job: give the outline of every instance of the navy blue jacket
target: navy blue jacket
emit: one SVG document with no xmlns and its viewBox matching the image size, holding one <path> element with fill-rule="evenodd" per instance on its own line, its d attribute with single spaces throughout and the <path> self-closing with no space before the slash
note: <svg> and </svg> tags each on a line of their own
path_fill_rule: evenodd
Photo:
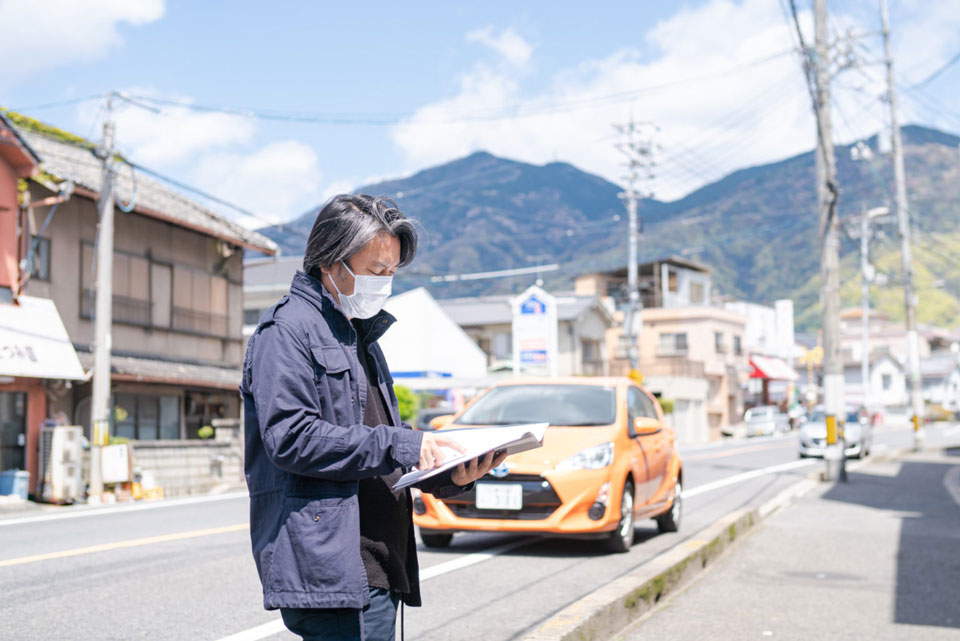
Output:
<svg viewBox="0 0 960 641">
<path fill-rule="evenodd" d="M 361 608 L 369 602 L 367 580 L 361 558 L 358 501 L 358 479 L 383 475 L 417 464 L 423 434 L 400 422 L 398 404 L 384 357 L 376 341 L 396 319 L 384 311 L 360 324 L 359 335 L 336 302 L 317 279 L 298 271 L 291 284 L 290 293 L 265 312 L 248 344 L 240 389 L 244 405 L 245 471 L 250 497 L 250 529 L 254 558 L 263 588 L 265 608 Z M 371 428 L 362 423 L 368 383 L 357 352 L 359 344 L 366 344 L 383 382 L 379 388 L 388 403 L 392 424 Z M 403 599 L 409 605 L 420 605 L 418 571 L 412 519 L 396 526 L 410 528 L 407 570 L 412 592 Z M 453 484 L 449 474 L 422 490 L 444 497 L 467 490 Z"/>
</svg>

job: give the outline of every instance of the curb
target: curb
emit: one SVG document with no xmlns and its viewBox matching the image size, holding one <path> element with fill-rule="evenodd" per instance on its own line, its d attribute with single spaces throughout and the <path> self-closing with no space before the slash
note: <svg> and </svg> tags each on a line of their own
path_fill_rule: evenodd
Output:
<svg viewBox="0 0 960 641">
<path fill-rule="evenodd" d="M 658 555 L 638 569 L 608 584 L 568 606 L 523 637 L 521 641 L 583 641 L 612 638 L 652 609 L 667 595 L 676 591 L 702 572 L 728 548 L 765 518 L 818 486 L 820 482 L 808 477 L 791 485 L 757 508 L 743 508 L 733 511 L 699 532 L 694 537 Z"/>
</svg>

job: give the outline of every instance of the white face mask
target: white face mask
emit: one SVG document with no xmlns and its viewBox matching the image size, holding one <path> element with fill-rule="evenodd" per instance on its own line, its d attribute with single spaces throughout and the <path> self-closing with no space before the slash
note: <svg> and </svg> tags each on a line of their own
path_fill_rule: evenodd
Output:
<svg viewBox="0 0 960 641">
<path fill-rule="evenodd" d="M 355 275 L 345 261 L 341 261 L 345 268 L 354 278 L 354 293 L 350 295 L 342 294 L 331 275 L 330 280 L 337 292 L 340 304 L 345 314 L 350 318 L 367 319 L 372 317 L 380 311 L 392 292 L 392 276 Z"/>
</svg>

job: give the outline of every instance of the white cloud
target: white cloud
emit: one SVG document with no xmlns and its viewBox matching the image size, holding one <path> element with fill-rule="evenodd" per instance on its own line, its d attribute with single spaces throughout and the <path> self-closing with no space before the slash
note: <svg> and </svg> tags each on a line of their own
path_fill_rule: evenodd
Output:
<svg viewBox="0 0 960 641">
<path fill-rule="evenodd" d="M 138 26 L 159 20 L 164 15 L 164 0 L 43 0 L 0 0 L 0 60 L 6 60 L 1 78 L 9 82 L 57 66 L 95 59 L 124 43 L 117 29 L 120 22 Z"/>
<path fill-rule="evenodd" d="M 192 173 L 192 182 L 205 190 L 261 215 L 274 222 L 280 222 L 317 204 L 323 192 L 317 154 L 311 147 L 298 141 L 279 141 L 247 153 L 215 152 L 206 154 L 199 159 Z M 262 226 L 264 222 L 258 221 L 253 226 Z"/>
<path fill-rule="evenodd" d="M 533 51 L 533 46 L 514 30 L 510 28 L 504 29 L 498 33 L 490 26 L 470 32 L 466 36 L 467 42 L 475 42 L 486 46 L 501 56 L 512 65 L 520 67 L 525 65 L 530 61 Z"/>
<path fill-rule="evenodd" d="M 251 141 L 255 132 L 255 122 L 249 118 L 232 114 L 195 111 L 186 107 L 159 105 L 159 113 L 119 100 L 117 104 L 117 109 L 115 117 L 117 137 L 121 149 L 143 164 L 160 167 L 172 165 L 192 158 L 199 153 L 204 153 Z M 155 97 L 163 97 L 150 90 L 134 89 L 125 93 Z M 81 108 L 88 114 L 93 110 L 88 106 Z M 174 100 L 184 100 L 181 96 Z"/>
<path fill-rule="evenodd" d="M 766 0 L 712 0 L 696 8 L 682 10 L 642 34 L 648 56 L 627 48 L 555 73 L 540 94 L 520 97 L 523 69 L 478 63 L 461 77 L 457 94 L 425 106 L 390 132 L 410 171 L 479 150 L 536 163 L 561 159 L 617 182 L 623 173 L 610 124 L 632 117 L 658 125 L 659 163 L 653 188 L 657 198 L 674 199 L 735 169 L 789 156 L 813 148 L 815 138 L 810 103 L 797 55 L 791 51 L 796 36 L 777 3 Z M 866 78 L 849 71 L 836 84 L 835 139 L 846 140 L 876 132 L 885 120 L 884 107 L 876 98 L 883 86 L 879 68 L 869 67 Z M 936 10 L 940 24 L 930 17 L 913 21 L 894 15 L 896 52 L 904 51 L 901 68 L 910 68 L 911 56 L 906 53 L 926 32 L 939 50 L 949 50 L 960 42 L 958 19 L 945 10 Z M 878 19 L 874 3 L 864 0 L 856 13 L 834 14 L 836 27 L 851 26 L 861 33 L 876 31 Z M 800 16 L 807 33 L 812 32 L 809 11 Z M 492 29 L 472 38 L 495 39 Z M 489 114 L 512 114 L 510 119 L 490 119 Z M 904 122 L 915 115 L 907 107 Z"/>
</svg>

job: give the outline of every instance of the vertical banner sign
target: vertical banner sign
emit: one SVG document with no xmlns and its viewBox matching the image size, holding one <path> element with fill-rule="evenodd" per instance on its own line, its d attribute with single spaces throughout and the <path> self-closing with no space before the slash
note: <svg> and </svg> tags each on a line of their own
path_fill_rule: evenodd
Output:
<svg viewBox="0 0 960 641">
<path fill-rule="evenodd" d="M 537 286 L 532 286 L 512 300 L 513 367 L 515 376 L 523 373 L 556 376 L 558 351 L 557 340 L 557 310 L 555 298 Z"/>
</svg>

